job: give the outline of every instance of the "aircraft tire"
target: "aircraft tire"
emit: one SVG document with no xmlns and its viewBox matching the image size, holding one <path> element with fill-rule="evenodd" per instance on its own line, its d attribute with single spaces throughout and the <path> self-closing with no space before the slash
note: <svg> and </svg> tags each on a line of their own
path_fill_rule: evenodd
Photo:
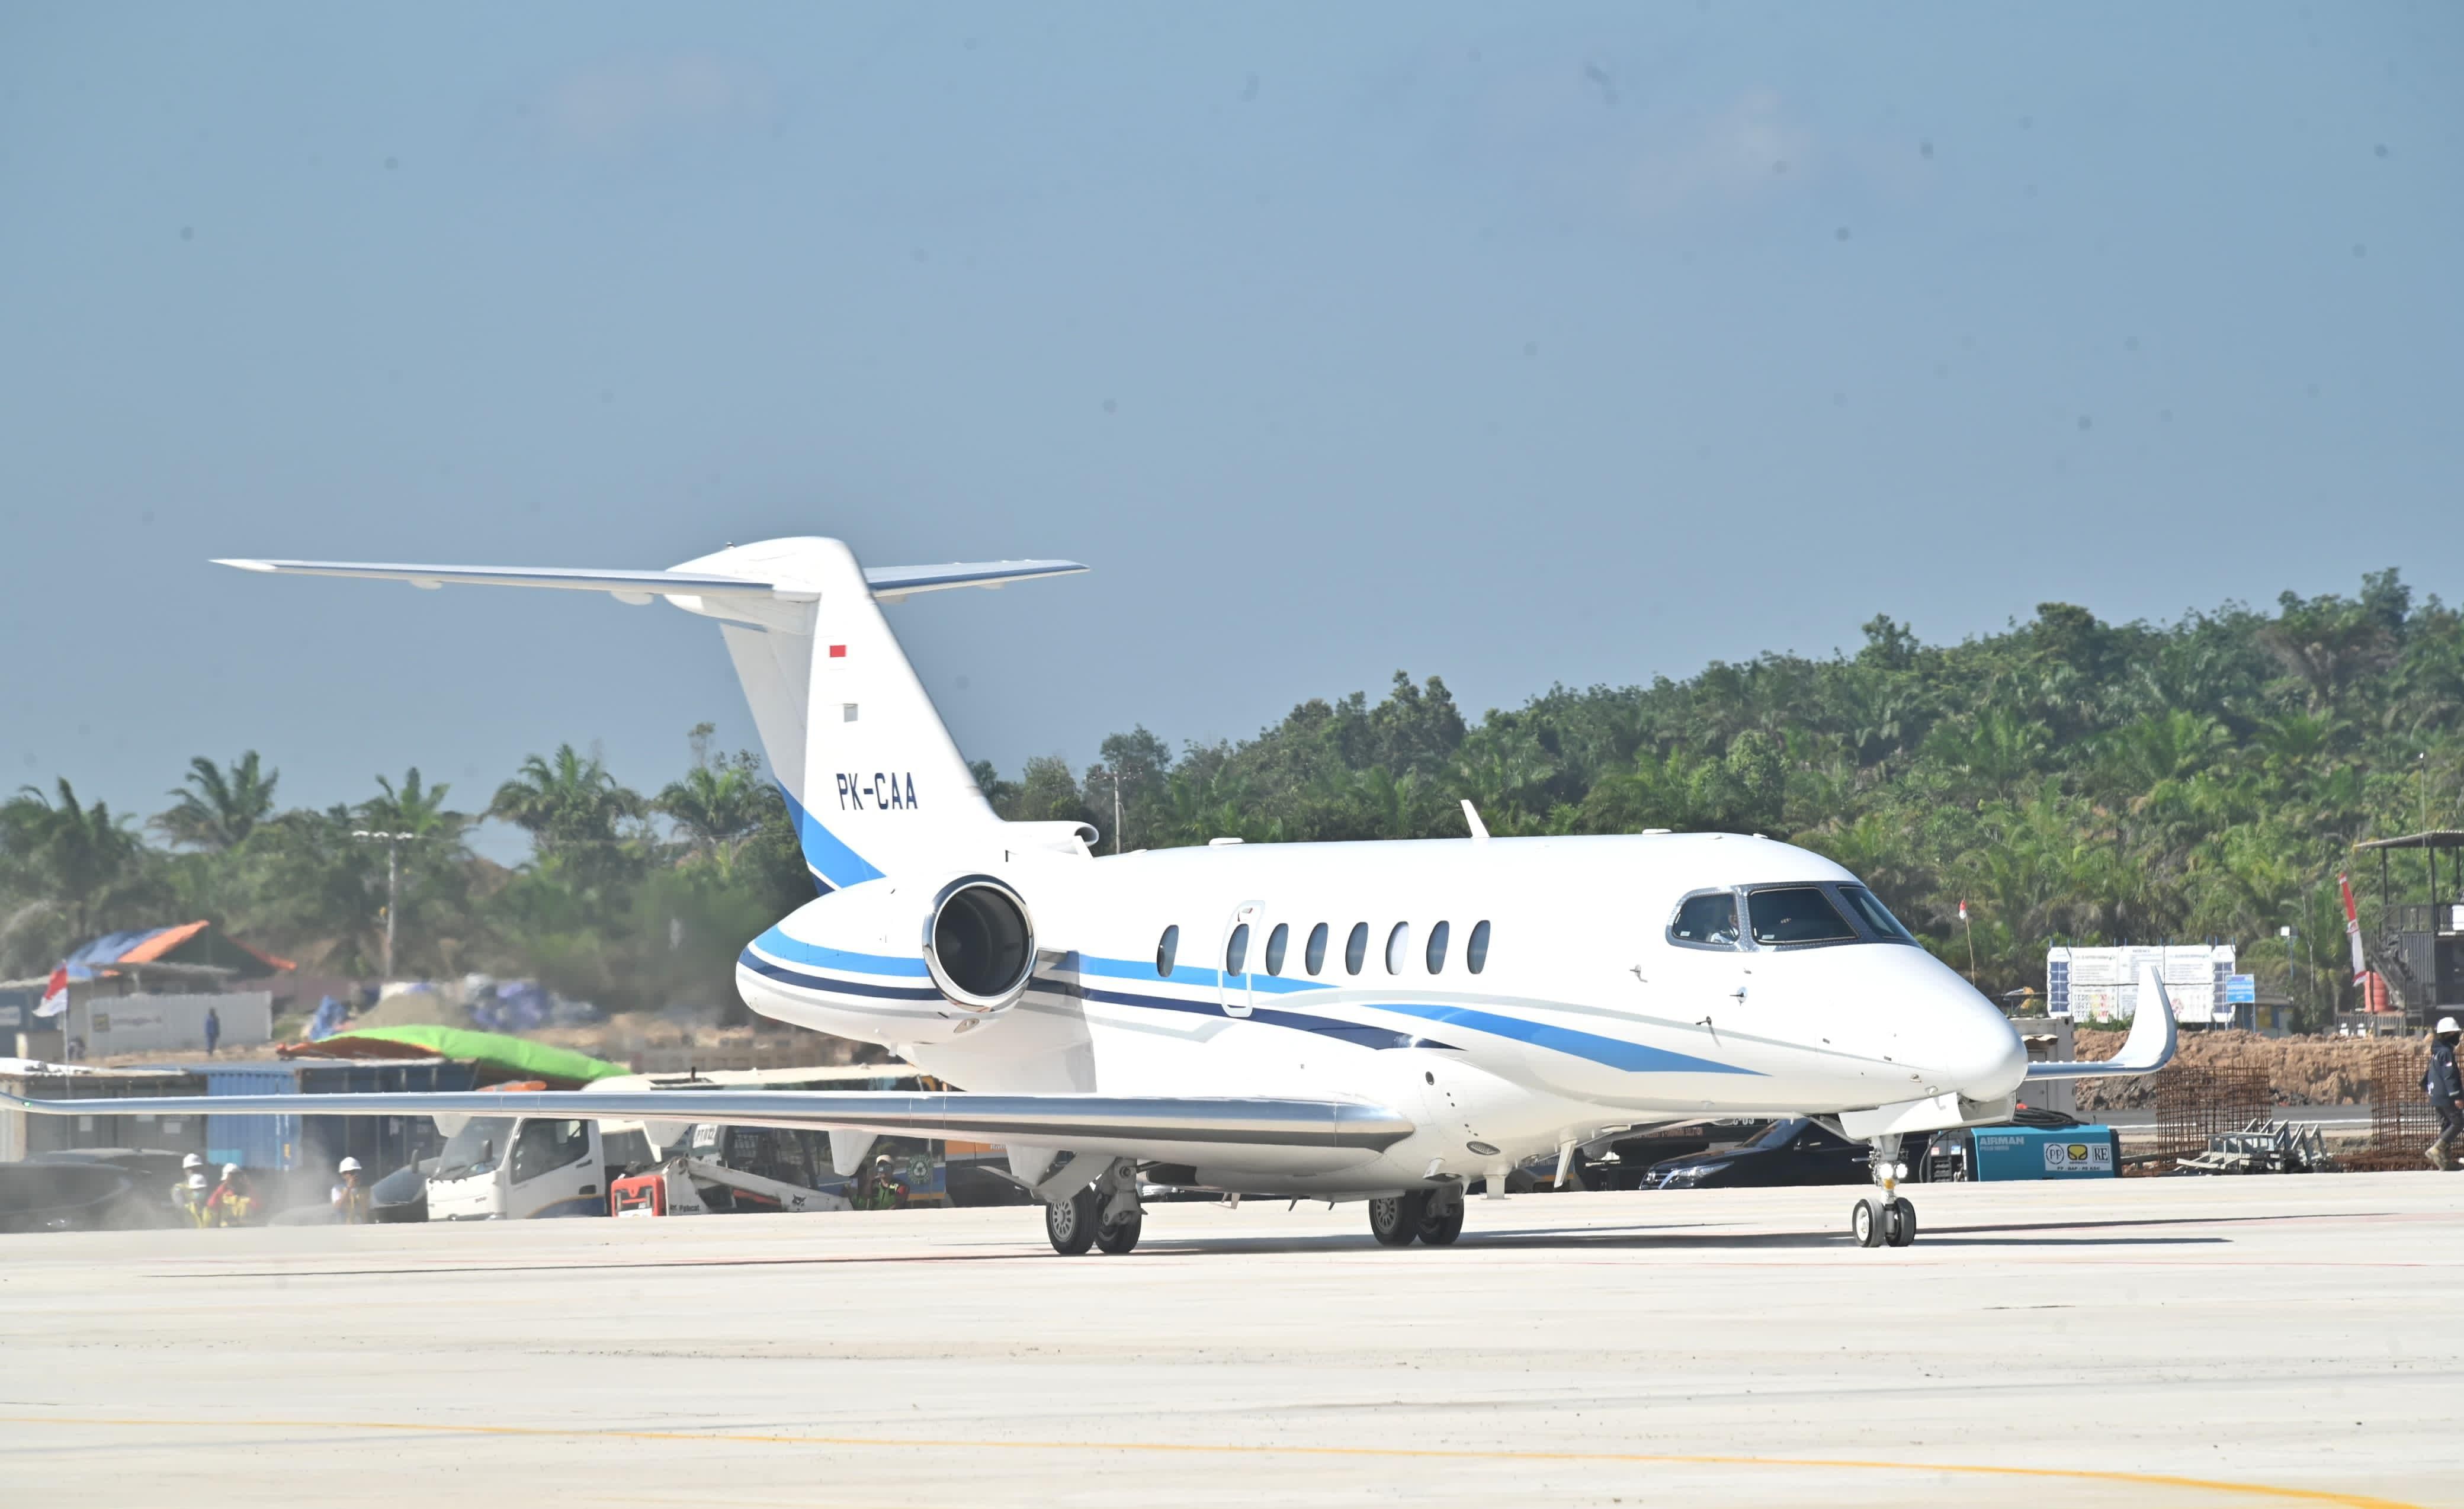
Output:
<svg viewBox="0 0 2464 1509">
<path fill-rule="evenodd" d="M 1090 1187 L 1081 1190 L 1065 1201 L 1045 1203 L 1045 1220 L 1047 1236 L 1055 1252 L 1066 1257 L 1087 1253 L 1096 1240 L 1099 1213 L 1097 1192 Z"/>
<path fill-rule="evenodd" d="M 1879 1197 L 1861 1197 L 1852 1206 L 1850 1225 L 1851 1231 L 1859 1245 L 1869 1248 L 1882 1246 L 1886 1234 Z"/>
<path fill-rule="evenodd" d="M 1434 1209 L 1434 1202 L 1424 1195 L 1422 1199 L 1429 1204 L 1416 1232 L 1419 1241 L 1428 1246 L 1439 1247 L 1452 1245 L 1460 1236 L 1463 1225 L 1466 1208 L 1464 1201 L 1458 1196 L 1441 1214 Z"/>
<path fill-rule="evenodd" d="M 1896 1247 L 1904 1247 L 1912 1244 L 1917 1235 L 1917 1221 L 1912 1203 L 1903 1197 L 1894 1198 L 1886 1210 L 1885 1232 L 1887 1244 Z"/>
<path fill-rule="evenodd" d="M 1426 1205 L 1426 1195 L 1417 1191 L 1397 1196 L 1368 1200 L 1370 1225 L 1373 1236 L 1381 1246 L 1399 1247 L 1410 1245 L 1420 1233 Z"/>
<path fill-rule="evenodd" d="M 1134 1213 L 1119 1220 L 1099 1226 L 1094 1239 L 1096 1246 L 1109 1255 L 1127 1255 L 1135 1249 L 1142 1232 L 1143 1213 Z"/>
</svg>

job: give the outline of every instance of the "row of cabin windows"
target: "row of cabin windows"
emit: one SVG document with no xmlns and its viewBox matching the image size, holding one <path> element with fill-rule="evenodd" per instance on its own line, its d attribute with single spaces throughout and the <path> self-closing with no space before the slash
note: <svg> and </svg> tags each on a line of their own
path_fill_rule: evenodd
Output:
<svg viewBox="0 0 2464 1509">
<path fill-rule="evenodd" d="M 1430 926 L 1420 955 L 1428 974 L 1440 974 L 1445 970 L 1452 940 L 1451 923 L 1441 920 Z M 1384 964 L 1388 974 L 1401 974 L 1413 952 L 1412 924 L 1399 921 L 1386 934 Z M 1462 959 L 1467 972 L 1477 974 L 1485 970 L 1491 935 L 1490 922 L 1485 919 L 1471 926 Z M 1316 976 L 1324 973 L 1331 931 L 1326 923 L 1313 926 L 1304 945 L 1302 964 L 1308 975 Z M 1345 942 L 1343 964 L 1346 974 L 1358 975 L 1366 964 L 1372 933 L 1368 923 L 1354 923 Z M 1285 973 L 1290 940 L 1290 925 L 1279 923 L 1268 933 L 1264 951 L 1265 972 L 1277 977 Z M 1226 943 L 1223 971 L 1226 976 L 1247 973 L 1251 935 L 1250 924 L 1238 924 Z M 1155 963 L 1159 976 L 1170 976 L 1177 959 L 1180 929 L 1175 924 L 1162 930 Z"/>
</svg>

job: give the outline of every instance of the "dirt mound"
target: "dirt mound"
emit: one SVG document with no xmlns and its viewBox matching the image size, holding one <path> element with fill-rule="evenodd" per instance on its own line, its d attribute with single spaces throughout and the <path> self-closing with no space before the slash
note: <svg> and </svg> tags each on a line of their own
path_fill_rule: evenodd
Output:
<svg viewBox="0 0 2464 1509">
<path fill-rule="evenodd" d="M 2367 1102 L 2373 1067 L 2384 1055 L 2422 1054 L 2421 1045 L 2383 1039 L 2326 1037 L 2270 1038 L 2243 1031 L 2184 1033 L 2175 1062 L 2203 1070 L 2264 1070 L 2276 1104 L 2293 1105 L 2354 1104 Z M 2082 1111 L 2108 1108 L 2142 1108 L 2155 1105 L 2157 1075 L 2138 1078 L 2079 1081 L 2079 1102 Z M 2081 1060 L 2102 1060 L 2119 1052 L 2125 1033 L 2081 1029 L 2076 1036 L 2076 1052 Z"/>
</svg>

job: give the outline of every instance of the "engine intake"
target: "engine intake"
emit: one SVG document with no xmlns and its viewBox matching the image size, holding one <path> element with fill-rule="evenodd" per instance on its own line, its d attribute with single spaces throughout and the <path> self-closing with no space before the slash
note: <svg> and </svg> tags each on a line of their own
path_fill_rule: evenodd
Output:
<svg viewBox="0 0 2464 1509">
<path fill-rule="evenodd" d="M 1019 999 L 1032 974 L 1036 954 L 1032 924 L 1022 897 L 996 877 L 979 874 L 960 877 L 940 888 L 928 914 L 923 934 L 923 954 L 934 984 L 951 1000 L 971 1010 L 989 1012 L 1002 1009 Z"/>
</svg>

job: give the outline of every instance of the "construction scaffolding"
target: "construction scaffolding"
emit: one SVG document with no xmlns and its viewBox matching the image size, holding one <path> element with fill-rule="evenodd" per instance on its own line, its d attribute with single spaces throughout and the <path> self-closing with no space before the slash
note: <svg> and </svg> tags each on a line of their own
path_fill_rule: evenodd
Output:
<svg viewBox="0 0 2464 1509">
<path fill-rule="evenodd" d="M 2274 1107 L 2268 1074 L 2262 1069 L 2197 1067 L 2178 1061 L 2158 1074 L 2154 1082 L 2156 1168 L 2161 1170 L 2204 1154 L 2215 1140 L 2272 1118 Z"/>
<path fill-rule="evenodd" d="M 2405 1170 L 2426 1167 L 2425 1151 L 2439 1126 L 2422 1083 L 2429 1054 L 2426 1041 L 2414 1039 L 2381 1051 L 2373 1061 L 2370 1082 L 2372 1133 L 2369 1145 L 2344 1157 L 2346 1168 L 2373 1171 Z"/>
</svg>

